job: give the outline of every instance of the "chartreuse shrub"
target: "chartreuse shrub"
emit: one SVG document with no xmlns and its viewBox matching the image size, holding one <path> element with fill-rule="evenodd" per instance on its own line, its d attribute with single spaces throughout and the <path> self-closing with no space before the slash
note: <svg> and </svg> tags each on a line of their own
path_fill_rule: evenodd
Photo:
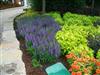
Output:
<svg viewBox="0 0 100 75">
<path fill-rule="evenodd" d="M 90 26 L 94 25 L 95 26 L 100 24 L 100 17 L 94 16 L 95 17 L 91 16 L 81 15 L 77 14 L 73 14 L 69 12 L 67 13 L 65 13 L 63 17 L 64 21 L 64 25 L 67 25 L 65 24 L 70 25 L 75 24 L 76 25 L 80 25 L 89 26 L 90 24 Z"/>
<path fill-rule="evenodd" d="M 90 31 L 89 31 L 92 27 L 91 26 L 87 27 L 83 26 L 78 26 L 72 25 L 74 26 L 70 26 L 64 25 L 66 26 L 63 26 L 62 30 L 58 31 L 56 35 L 56 38 L 61 46 L 62 50 L 63 50 L 63 54 L 69 53 L 70 52 L 74 52 L 76 55 L 79 51 L 80 52 L 83 50 L 92 50 L 87 46 L 88 44 L 87 38 L 88 34 L 91 34 L 89 33 L 94 34 Z M 90 56 L 94 53 L 90 52 Z"/>
<path fill-rule="evenodd" d="M 63 17 L 64 22 L 61 30 L 57 32 L 56 37 L 56 38 L 58 41 L 62 49 L 62 53 L 65 54 L 72 52 L 75 52 L 73 53 L 77 54 L 82 51 L 85 50 L 90 50 L 90 56 L 94 55 L 93 54 L 92 48 L 89 46 L 89 40 L 87 39 L 89 36 L 94 37 L 96 35 L 100 35 L 100 27 L 94 27 L 93 23 L 96 22 L 97 19 L 98 21 L 99 17 L 94 17 L 82 15 L 75 14 L 69 13 L 65 13 Z"/>
<path fill-rule="evenodd" d="M 78 26 L 82 25 L 87 26 L 91 25 L 92 27 L 93 24 L 91 20 L 92 19 L 90 19 L 86 16 L 85 15 L 81 15 L 69 13 L 65 13 L 63 17 L 64 21 L 64 25 L 78 25 Z"/>
</svg>

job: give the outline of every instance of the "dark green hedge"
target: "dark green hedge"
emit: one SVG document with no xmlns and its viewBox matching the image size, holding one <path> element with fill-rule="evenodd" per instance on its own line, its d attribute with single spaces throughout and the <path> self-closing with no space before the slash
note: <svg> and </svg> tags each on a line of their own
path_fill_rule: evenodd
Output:
<svg viewBox="0 0 100 75">
<path fill-rule="evenodd" d="M 55 11 L 59 10 L 58 11 L 70 10 L 71 8 L 71 10 L 75 9 L 82 8 L 86 5 L 86 0 L 46 0 L 46 10 L 50 10 L 48 11 L 53 10 L 57 10 Z M 37 10 L 41 10 L 42 8 L 42 0 L 31 0 L 31 5 L 33 9 Z"/>
</svg>

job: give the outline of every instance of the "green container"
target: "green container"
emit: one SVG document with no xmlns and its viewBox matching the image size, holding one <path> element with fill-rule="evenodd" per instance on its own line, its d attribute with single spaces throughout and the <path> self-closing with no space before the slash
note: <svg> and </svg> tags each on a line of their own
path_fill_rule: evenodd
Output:
<svg viewBox="0 0 100 75">
<path fill-rule="evenodd" d="M 47 68 L 46 69 L 47 74 L 50 75 L 71 75 L 69 71 L 66 69 L 62 63 L 57 63 Z"/>
</svg>

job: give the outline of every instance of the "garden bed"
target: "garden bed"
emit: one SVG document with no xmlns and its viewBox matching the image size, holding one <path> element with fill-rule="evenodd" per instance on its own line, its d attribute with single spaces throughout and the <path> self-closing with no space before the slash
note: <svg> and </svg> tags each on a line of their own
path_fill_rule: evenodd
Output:
<svg viewBox="0 0 100 75">
<path fill-rule="evenodd" d="M 56 12 L 46 13 L 43 15 L 36 13 L 31 12 L 33 11 L 26 11 L 26 13 L 21 15 L 15 19 L 15 29 L 18 40 L 19 39 L 21 46 L 20 45 L 22 52 L 23 50 L 23 59 L 26 65 L 27 74 L 38 75 L 42 74 L 45 75 L 45 69 L 49 66 L 57 62 L 62 62 L 70 72 L 72 75 L 76 74 L 81 75 L 92 75 L 94 74 L 99 75 L 100 73 L 100 32 L 100 17 L 94 16 L 95 17 L 90 16 L 74 14 L 70 13 L 65 13 L 61 18 L 61 15 L 60 14 Z"/>
</svg>

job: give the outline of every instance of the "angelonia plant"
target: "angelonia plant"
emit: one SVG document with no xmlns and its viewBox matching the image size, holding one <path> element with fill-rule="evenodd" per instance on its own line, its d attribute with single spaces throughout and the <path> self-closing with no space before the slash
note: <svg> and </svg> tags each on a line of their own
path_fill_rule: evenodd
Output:
<svg viewBox="0 0 100 75">
<path fill-rule="evenodd" d="M 18 26 L 18 30 L 17 30 L 20 35 L 24 37 L 25 37 L 26 46 L 28 51 L 30 52 L 32 56 L 36 58 L 40 61 L 45 62 L 43 61 L 47 62 L 51 61 L 51 60 L 60 56 L 60 47 L 58 43 L 55 38 L 55 35 L 58 30 L 60 30 L 60 26 L 56 23 L 52 17 L 48 16 L 44 16 L 46 15 L 42 16 L 37 16 L 33 18 L 32 17 L 30 18 L 24 18 L 18 21 L 17 28 Z M 27 19 L 27 23 L 25 22 Z M 46 57 L 43 59 L 41 58 Z"/>
</svg>

